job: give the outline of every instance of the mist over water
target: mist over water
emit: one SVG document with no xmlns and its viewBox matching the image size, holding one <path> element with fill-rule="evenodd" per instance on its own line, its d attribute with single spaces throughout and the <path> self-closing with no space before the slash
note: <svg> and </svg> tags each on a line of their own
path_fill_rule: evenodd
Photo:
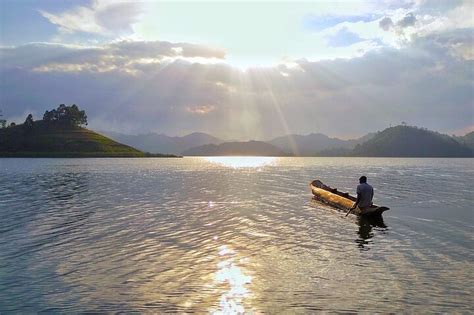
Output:
<svg viewBox="0 0 474 315">
<path fill-rule="evenodd" d="M 162 312 L 207 312 L 214 313 L 347 311 L 385 312 L 468 312 L 473 310 L 474 279 L 473 274 L 473 199 L 474 159 L 308 158 L 256 158 L 216 157 L 210 158 L 155 159 L 0 159 L 0 312 L 58 311 L 67 312 L 147 311 Z M 334 187 L 354 193 L 360 175 L 366 175 L 375 189 L 375 203 L 392 208 L 384 214 L 384 226 L 377 227 L 312 200 L 308 183 L 317 178 Z"/>
</svg>

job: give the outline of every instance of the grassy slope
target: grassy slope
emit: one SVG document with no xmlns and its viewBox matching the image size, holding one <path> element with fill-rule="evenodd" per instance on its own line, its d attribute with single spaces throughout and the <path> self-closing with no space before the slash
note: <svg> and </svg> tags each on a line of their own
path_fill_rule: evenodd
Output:
<svg viewBox="0 0 474 315">
<path fill-rule="evenodd" d="M 4 129 L 0 129 L 0 156 L 62 157 L 140 157 L 147 156 L 145 153 L 126 145 L 121 144 L 95 132 L 81 127 L 75 127 L 45 124 L 43 121 L 36 121 L 32 129 L 28 131 L 21 125 Z"/>
</svg>

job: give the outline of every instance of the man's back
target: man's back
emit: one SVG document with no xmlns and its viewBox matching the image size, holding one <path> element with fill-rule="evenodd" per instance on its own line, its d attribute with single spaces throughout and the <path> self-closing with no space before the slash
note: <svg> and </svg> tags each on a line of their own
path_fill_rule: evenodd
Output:
<svg viewBox="0 0 474 315">
<path fill-rule="evenodd" d="M 358 196 L 360 193 L 360 198 L 359 205 L 358 203 L 359 208 L 363 208 L 368 207 L 372 205 L 372 199 L 374 194 L 373 187 L 370 185 L 366 183 L 362 183 L 357 186 L 357 192 Z"/>
</svg>

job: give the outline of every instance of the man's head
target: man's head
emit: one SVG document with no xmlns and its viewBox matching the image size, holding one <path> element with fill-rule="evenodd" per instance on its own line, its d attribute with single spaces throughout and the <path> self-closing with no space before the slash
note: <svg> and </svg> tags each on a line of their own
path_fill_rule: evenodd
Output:
<svg viewBox="0 0 474 315">
<path fill-rule="evenodd" d="M 362 185 L 362 183 L 366 183 L 367 181 L 367 177 L 365 176 L 361 176 L 359 179 L 359 181 Z"/>
</svg>

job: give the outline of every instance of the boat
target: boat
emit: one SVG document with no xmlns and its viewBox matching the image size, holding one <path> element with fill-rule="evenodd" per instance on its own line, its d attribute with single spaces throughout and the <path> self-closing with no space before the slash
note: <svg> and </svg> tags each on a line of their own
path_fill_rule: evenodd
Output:
<svg viewBox="0 0 474 315">
<path fill-rule="evenodd" d="M 344 210 L 349 210 L 353 206 L 356 199 L 355 197 L 346 192 L 341 192 L 336 189 L 338 188 L 333 188 L 324 184 L 319 180 L 315 180 L 310 183 L 311 189 L 315 199 L 331 206 Z M 385 211 L 389 210 L 389 208 L 384 206 L 378 206 L 374 204 L 371 207 L 367 208 L 363 211 L 358 207 L 352 211 L 355 215 L 364 216 L 381 215 Z"/>
</svg>

